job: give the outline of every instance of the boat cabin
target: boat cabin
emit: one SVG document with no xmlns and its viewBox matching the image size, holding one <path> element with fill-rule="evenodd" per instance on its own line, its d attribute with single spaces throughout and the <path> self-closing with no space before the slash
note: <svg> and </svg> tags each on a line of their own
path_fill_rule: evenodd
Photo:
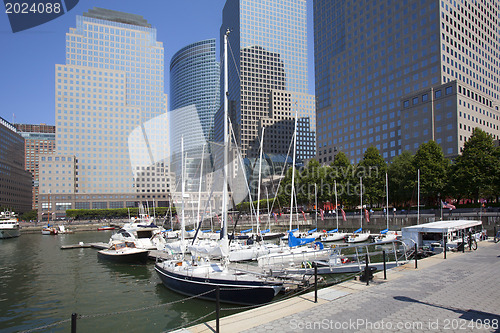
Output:
<svg viewBox="0 0 500 333">
<path fill-rule="evenodd" d="M 482 221 L 474 220 L 450 220 L 448 221 L 439 221 L 423 224 L 406 227 L 402 228 L 402 238 L 408 245 L 412 246 L 411 241 L 412 240 L 416 243 L 418 247 L 431 246 L 436 243 L 443 244 L 443 240 L 446 235 L 448 243 L 458 239 L 461 239 L 462 235 L 467 235 L 470 231 L 474 234 L 481 232 L 482 226 Z"/>
</svg>

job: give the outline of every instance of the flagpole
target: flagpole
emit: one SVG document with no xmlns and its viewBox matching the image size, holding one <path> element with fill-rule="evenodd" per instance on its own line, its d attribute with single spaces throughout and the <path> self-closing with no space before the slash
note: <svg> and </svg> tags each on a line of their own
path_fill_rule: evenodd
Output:
<svg viewBox="0 0 500 333">
<path fill-rule="evenodd" d="M 318 214 L 317 198 L 317 185 L 315 182 L 314 186 L 315 184 L 315 208 L 316 214 L 315 218 L 316 228 L 317 230 L 318 224 L 318 216 L 317 212 Z"/>
<path fill-rule="evenodd" d="M 388 175 L 386 172 L 386 213 L 386 218 L 387 230 L 389 227 L 389 222 L 388 205 Z"/>
</svg>

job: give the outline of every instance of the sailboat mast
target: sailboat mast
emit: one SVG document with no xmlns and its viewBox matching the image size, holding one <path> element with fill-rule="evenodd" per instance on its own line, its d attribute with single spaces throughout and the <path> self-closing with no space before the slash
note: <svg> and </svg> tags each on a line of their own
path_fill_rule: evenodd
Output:
<svg viewBox="0 0 500 333">
<path fill-rule="evenodd" d="M 318 213 L 317 196 L 317 185 L 315 182 L 314 186 L 315 184 L 315 220 L 316 226 L 315 226 L 317 230 L 318 224 Z"/>
<path fill-rule="evenodd" d="M 265 127 L 263 127 L 262 130 L 262 134 L 260 146 L 259 170 L 258 184 L 257 205 L 257 215 L 256 213 L 257 219 L 256 223 L 257 229 L 257 235 L 260 231 L 260 199 L 261 179 L 262 160 L 263 152 L 263 145 L 264 133 Z"/>
<path fill-rule="evenodd" d="M 361 227 L 362 229 L 363 213 L 363 200 L 362 196 L 363 194 L 362 177 L 360 177 L 360 217 Z"/>
<path fill-rule="evenodd" d="M 203 169 L 203 162 L 204 158 L 205 144 L 203 144 L 202 151 L 201 163 L 200 170 L 199 186 L 198 197 L 198 204 L 197 217 L 198 223 L 197 227 L 199 227 L 199 224 L 202 223 L 200 216 L 201 196 L 202 183 Z"/>
<path fill-rule="evenodd" d="M 181 136 L 181 245 L 180 243 L 182 257 L 183 255 L 184 257 L 184 248 L 185 234 L 184 236 L 185 230 L 185 209 L 184 205 L 185 185 L 184 172 L 185 168 L 184 161 L 184 143 L 183 136 Z"/>
<path fill-rule="evenodd" d="M 389 227 L 389 215 L 388 198 L 388 175 L 386 172 L 386 218 L 387 230 Z"/>
<path fill-rule="evenodd" d="M 228 215 L 227 208 L 229 199 L 228 198 L 228 176 L 229 171 L 228 164 L 228 150 L 229 146 L 228 125 L 228 54 L 227 50 L 228 46 L 228 37 L 230 30 L 228 29 L 224 36 L 224 147 L 223 145 L 224 152 L 223 157 L 224 155 L 223 192 L 223 208 L 222 206 L 223 212 L 222 217 L 223 221 L 222 234 L 222 238 L 226 243 L 228 238 L 227 233 L 227 224 Z"/>
<path fill-rule="evenodd" d="M 338 211 L 337 194 L 337 191 L 336 180 L 334 181 L 335 197 L 335 205 L 336 219 L 336 223 L 337 233 L 338 231 L 338 225 L 339 227 L 338 222 L 339 224 L 338 216 L 339 212 Z"/>
<path fill-rule="evenodd" d="M 291 188 L 290 217 L 290 231 L 292 230 L 293 210 L 293 206 L 294 188 L 295 172 L 296 152 L 296 140 L 297 120 L 297 112 L 296 110 L 294 127 L 293 138 L 293 149 L 292 170 L 292 181 Z"/>
<path fill-rule="evenodd" d="M 420 169 L 418 169 L 417 174 L 417 193 L 417 225 L 419 224 L 419 220 L 420 204 Z"/>
</svg>

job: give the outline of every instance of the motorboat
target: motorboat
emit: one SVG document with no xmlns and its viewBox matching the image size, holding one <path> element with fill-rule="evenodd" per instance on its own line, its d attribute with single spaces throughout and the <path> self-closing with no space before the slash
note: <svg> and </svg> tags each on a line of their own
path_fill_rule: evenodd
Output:
<svg viewBox="0 0 500 333">
<path fill-rule="evenodd" d="M 102 226 L 97 228 L 98 231 L 102 231 L 115 230 L 115 227 L 111 226 Z"/>
<path fill-rule="evenodd" d="M 393 241 L 398 239 L 398 235 L 396 231 L 390 231 L 387 229 L 385 229 L 381 231 L 379 235 L 374 236 L 374 242 L 378 244 L 388 243 L 393 242 Z"/>
<path fill-rule="evenodd" d="M 141 225 L 128 225 L 123 227 L 113 234 L 110 239 L 110 243 L 114 241 L 127 241 L 134 242 L 138 248 L 150 250 L 164 249 L 166 241 L 162 234 L 160 229 L 154 225 Z"/>
<path fill-rule="evenodd" d="M 20 226 L 18 221 L 13 212 L 7 211 L 3 211 L 5 212 L 0 212 L 0 239 L 7 238 L 20 237 Z"/>
<path fill-rule="evenodd" d="M 106 249 L 98 251 L 98 258 L 120 263 L 141 263 L 145 264 L 148 259 L 148 255 L 149 251 L 144 249 L 140 249 L 136 247 L 134 242 L 125 241 L 127 242 L 114 242 Z"/>
</svg>

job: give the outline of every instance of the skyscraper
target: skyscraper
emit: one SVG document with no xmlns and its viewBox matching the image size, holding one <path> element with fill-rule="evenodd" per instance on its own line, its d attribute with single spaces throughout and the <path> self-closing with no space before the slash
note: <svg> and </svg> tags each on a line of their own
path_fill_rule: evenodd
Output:
<svg viewBox="0 0 500 333">
<path fill-rule="evenodd" d="M 196 109 L 203 133 L 204 139 L 209 140 L 212 135 L 214 115 L 220 105 L 220 67 L 219 63 L 216 59 L 216 46 L 215 39 L 209 39 L 188 45 L 178 51 L 172 58 L 170 62 L 170 109 L 175 110 L 183 107 L 194 106 Z M 187 134 L 192 134 L 189 128 L 184 127 L 182 131 Z M 184 138 L 185 142 L 189 142 L 187 135 Z M 201 138 L 196 138 L 199 144 Z M 195 119 L 190 119 L 191 124 Z"/>
<path fill-rule="evenodd" d="M 353 163 L 359 162 L 368 146 L 376 146 L 387 161 L 405 150 L 416 151 L 421 143 L 432 140 L 441 145 L 446 156 L 457 156 L 475 127 L 480 127 L 498 139 L 500 135 L 499 127 L 500 59 L 499 0 L 467 1 L 407 0 L 403 1 L 314 0 L 316 98 L 317 102 L 317 155 L 321 163 L 330 163 L 338 151 L 343 151 Z"/>
<path fill-rule="evenodd" d="M 52 181 L 46 180 L 41 183 L 41 191 L 47 201 L 50 192 L 55 203 L 69 202 L 72 208 L 116 208 L 134 205 L 134 202 L 145 200 L 167 200 L 166 159 L 168 152 L 168 136 L 166 110 L 166 96 L 164 92 L 164 53 L 162 43 L 156 40 L 156 31 L 142 16 L 95 8 L 77 17 L 76 28 L 71 28 L 66 35 L 66 64 L 56 66 L 56 134 L 57 154 L 75 162 L 74 186 L 64 188 L 52 177 Z M 49 168 L 57 168 L 56 164 Z"/>
<path fill-rule="evenodd" d="M 31 173 L 25 170 L 24 147 L 24 138 L 19 134 L 14 126 L 0 117 L 0 207 L 10 209 L 18 213 L 28 212 L 31 208 L 31 198 L 32 178 Z"/>
<path fill-rule="evenodd" d="M 32 209 L 37 210 L 38 208 L 39 180 L 39 155 L 42 154 L 52 153 L 55 149 L 55 126 L 43 124 L 38 125 L 26 124 L 14 124 L 19 134 L 25 139 L 25 148 L 24 152 L 25 160 L 25 169 L 31 173 L 33 178 L 32 193 Z"/>
<path fill-rule="evenodd" d="M 229 112 L 238 145 L 244 157 L 257 157 L 262 126 L 273 126 L 273 135 L 265 136 L 266 147 L 273 147 L 273 153 L 286 154 L 289 148 L 292 129 L 288 124 L 297 109 L 299 118 L 314 118 L 314 103 L 301 103 L 297 101 L 303 100 L 308 88 L 307 65 L 307 13 L 305 0 L 278 1 L 258 0 L 227 0 L 223 12 L 223 20 L 220 31 L 221 39 L 229 28 L 229 76 L 228 80 L 229 90 Z M 311 149 L 307 158 L 315 155 L 314 147 Z M 314 132 L 314 125 L 307 131 Z M 294 107 L 300 103 L 304 108 Z M 280 101 L 277 96 L 283 97 Z M 222 128 L 216 123 L 217 128 Z M 309 100 L 313 100 L 312 95 Z"/>
</svg>

